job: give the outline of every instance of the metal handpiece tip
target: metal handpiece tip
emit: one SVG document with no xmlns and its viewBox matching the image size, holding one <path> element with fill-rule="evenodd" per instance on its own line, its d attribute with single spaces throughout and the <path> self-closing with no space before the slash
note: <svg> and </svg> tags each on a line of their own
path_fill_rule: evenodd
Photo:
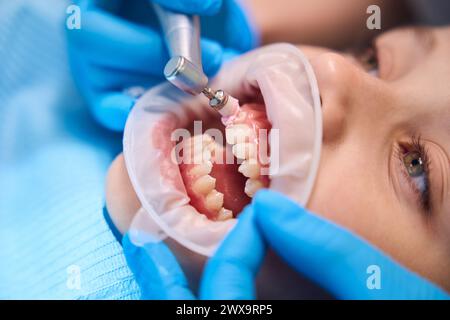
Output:
<svg viewBox="0 0 450 320">
<path fill-rule="evenodd" d="M 209 100 L 209 105 L 217 111 L 218 111 L 224 107 L 227 102 L 228 98 L 228 96 L 223 90 L 219 90 L 215 91 L 208 87 L 205 87 L 202 91 L 202 92 Z"/>
<path fill-rule="evenodd" d="M 208 79 L 200 69 L 187 59 L 184 57 L 178 56 L 170 59 L 166 65 L 164 70 L 164 74 L 167 80 L 182 90 L 193 95 L 196 95 L 202 92 L 202 90 L 206 87 L 208 83 Z"/>
<path fill-rule="evenodd" d="M 214 98 L 214 96 L 215 92 L 210 88 L 209 87 L 205 87 L 202 91 L 203 94 L 210 100 Z"/>
</svg>

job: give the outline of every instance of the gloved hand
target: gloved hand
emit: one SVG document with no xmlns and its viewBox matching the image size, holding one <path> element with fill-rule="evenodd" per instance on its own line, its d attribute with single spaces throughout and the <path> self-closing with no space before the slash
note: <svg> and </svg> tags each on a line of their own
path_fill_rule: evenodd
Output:
<svg viewBox="0 0 450 320">
<path fill-rule="evenodd" d="M 344 228 L 308 212 L 283 195 L 269 190 L 262 190 L 256 194 L 251 205 L 245 209 L 239 222 L 208 263 L 203 276 L 201 288 L 201 297 L 207 299 L 255 299 L 254 279 L 263 259 L 267 244 L 294 269 L 316 283 L 339 299 L 450 299 L 449 295 L 435 285 L 400 265 L 367 242 Z M 380 289 L 373 288 L 379 276 Z"/>
<path fill-rule="evenodd" d="M 226 285 L 228 281 L 232 284 L 231 288 L 234 290 L 232 295 L 234 299 L 239 299 L 238 291 L 242 290 L 242 296 L 246 298 L 253 287 L 253 276 L 261 261 L 251 261 L 254 255 L 244 254 L 246 250 L 250 251 L 255 250 L 255 258 L 259 259 L 263 251 L 261 238 L 252 219 L 253 215 L 245 213 L 240 216 L 239 222 L 225 242 L 216 255 L 210 260 L 219 262 L 220 264 L 208 263 L 208 271 L 203 278 L 203 290 L 200 294 L 200 298 L 209 299 L 215 299 L 228 294 L 222 290 L 227 290 Z M 196 298 L 194 294 L 189 288 L 187 278 L 170 249 L 161 241 L 149 242 L 142 246 L 137 246 L 132 241 L 128 233 L 122 237 L 123 251 L 128 265 L 133 273 L 141 292 L 141 299 L 148 300 L 191 300 Z M 240 261 L 233 261 L 229 265 L 232 269 L 230 274 L 220 275 L 220 270 L 226 263 L 222 258 L 232 257 L 228 254 L 229 250 L 236 252 L 235 256 L 244 259 L 241 269 Z M 205 281 L 217 284 L 217 279 L 211 279 L 217 276 L 226 278 L 226 282 L 221 282 L 221 288 L 217 291 Z M 246 281 L 241 283 L 229 278 L 237 274 L 240 281 Z M 247 269 L 249 265 L 256 269 L 251 272 Z M 242 241 L 241 245 L 234 247 L 238 241 Z M 248 241 L 249 246 L 241 246 Z M 251 211 L 249 206 L 246 211 Z M 237 289 L 240 284 L 242 288 Z M 241 272 L 246 274 L 241 276 Z"/>
<path fill-rule="evenodd" d="M 191 300 L 195 298 L 193 293 L 189 289 L 187 280 L 181 268 L 173 254 L 163 242 L 150 242 L 141 247 L 134 244 L 131 240 L 129 234 L 125 234 L 122 240 L 122 245 L 127 264 L 133 273 L 141 292 L 141 299 L 146 300 Z"/>
<path fill-rule="evenodd" d="M 343 228 L 308 212 L 281 194 L 267 190 L 261 190 L 254 198 L 252 202 L 239 217 L 239 222 L 206 265 L 200 288 L 200 299 L 254 299 L 256 295 L 254 281 L 266 253 L 268 245 L 297 271 L 310 279 L 339 299 L 449 299 L 450 296 L 437 286 L 403 267 L 362 239 Z M 140 285 L 147 299 L 191 299 L 195 297 L 188 287 L 186 279 L 174 256 L 163 243 L 151 244 L 139 249 L 126 240 L 124 246 L 128 262 L 134 273 L 138 273 L 140 278 L 146 280 Z M 367 273 L 368 266 L 376 266 L 380 272 L 380 289 L 371 289 L 371 275 Z"/>
<path fill-rule="evenodd" d="M 125 1 L 121 0 L 81 0 L 77 2 L 81 9 L 81 30 L 67 30 L 70 63 L 74 78 L 81 92 L 89 104 L 96 119 L 108 128 L 115 130 L 123 130 L 127 116 L 136 98 L 146 89 L 163 81 L 163 69 L 168 59 L 168 54 L 159 29 L 159 24 L 148 0 Z M 155 2 L 174 10 L 191 14 L 198 14 L 204 16 L 218 14 L 213 17 L 206 18 L 202 23 L 202 28 L 210 39 L 203 38 L 201 45 L 205 73 L 210 76 L 216 73 L 224 59 L 229 58 L 240 52 L 253 48 L 257 44 L 256 35 L 244 13 L 234 0 L 226 0 L 222 6 L 222 0 L 154 0 Z"/>
</svg>

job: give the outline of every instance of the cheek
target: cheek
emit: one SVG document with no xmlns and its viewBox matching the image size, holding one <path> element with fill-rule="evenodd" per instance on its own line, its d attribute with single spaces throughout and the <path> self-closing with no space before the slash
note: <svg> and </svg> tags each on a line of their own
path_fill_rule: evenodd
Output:
<svg viewBox="0 0 450 320">
<path fill-rule="evenodd" d="M 318 174 L 311 198 L 308 204 L 308 208 L 312 211 L 326 218 L 353 229 L 358 220 L 361 204 L 360 200 L 364 198 L 365 193 L 357 176 L 352 168 L 354 163 L 351 158 L 340 153 L 336 150 L 324 148 L 320 166 Z"/>
<path fill-rule="evenodd" d="M 348 139 L 347 143 L 343 144 L 324 145 L 318 174 L 311 198 L 307 205 L 310 210 L 351 230 L 367 238 L 377 238 L 373 233 L 382 220 L 386 221 L 378 211 L 380 203 L 386 203 L 385 193 L 386 187 L 382 179 L 382 173 L 372 161 L 376 162 L 375 157 L 368 148 L 365 149 L 362 143 L 357 141 Z"/>
<path fill-rule="evenodd" d="M 419 269 L 414 263 L 414 257 L 420 252 L 425 252 L 423 244 L 431 242 L 424 240 L 419 219 L 413 219 L 413 214 L 403 208 L 388 185 L 382 178 L 385 173 L 377 165 L 380 159 L 368 149 L 364 149 L 361 143 L 349 140 L 346 144 L 334 145 L 336 146 L 325 145 L 318 174 L 311 198 L 308 203 L 308 209 L 315 213 L 348 229 L 364 238 L 406 265 Z"/>
</svg>

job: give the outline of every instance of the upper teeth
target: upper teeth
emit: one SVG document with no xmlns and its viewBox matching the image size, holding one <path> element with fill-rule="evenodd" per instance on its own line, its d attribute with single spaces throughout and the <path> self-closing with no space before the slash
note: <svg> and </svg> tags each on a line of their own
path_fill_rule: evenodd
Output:
<svg viewBox="0 0 450 320">
<path fill-rule="evenodd" d="M 249 142 L 251 138 L 253 135 L 253 131 L 248 125 L 244 124 L 236 124 L 234 125 L 228 126 L 226 129 L 226 142 L 229 144 L 234 144 L 238 143 Z"/>
<path fill-rule="evenodd" d="M 213 138 L 209 135 L 208 134 L 205 134 L 201 135 L 196 135 L 186 140 L 184 144 L 185 148 L 192 148 L 196 151 L 204 149 L 204 147 L 207 147 L 214 142 Z"/>
<path fill-rule="evenodd" d="M 215 142 L 209 135 L 205 134 L 204 135 L 192 137 L 186 141 L 183 145 L 183 162 L 187 164 L 200 164 L 205 163 L 210 161 L 212 157 L 212 153 L 215 147 Z"/>
<path fill-rule="evenodd" d="M 242 123 L 237 123 L 239 124 L 232 125 L 226 128 L 226 142 L 232 146 L 232 152 L 237 159 L 244 160 L 239 166 L 238 171 L 243 175 L 248 178 L 246 182 L 244 192 L 251 198 L 260 189 L 264 187 L 264 185 L 260 179 L 259 181 L 261 167 L 257 159 L 258 146 L 253 141 L 254 136 L 255 134 L 253 130 L 249 125 Z"/>
<path fill-rule="evenodd" d="M 256 192 L 260 189 L 263 188 L 263 184 L 260 180 L 252 179 L 248 179 L 246 182 L 244 191 L 249 197 L 253 197 Z"/>
<path fill-rule="evenodd" d="M 241 165 L 239 166 L 238 171 L 241 173 L 246 177 L 251 178 L 256 178 L 260 176 L 260 165 L 256 162 L 258 161 L 252 161 L 252 159 L 248 160 L 243 161 Z"/>
<path fill-rule="evenodd" d="M 233 144 L 232 151 L 236 158 L 241 159 L 245 159 L 256 158 L 257 153 L 257 149 L 255 144 L 251 143 L 238 143 L 234 145 Z"/>
</svg>

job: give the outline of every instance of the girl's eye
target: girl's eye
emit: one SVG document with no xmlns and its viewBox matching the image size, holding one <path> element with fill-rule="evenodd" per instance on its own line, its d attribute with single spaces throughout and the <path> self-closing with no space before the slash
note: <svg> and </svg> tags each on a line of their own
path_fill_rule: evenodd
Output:
<svg viewBox="0 0 450 320">
<path fill-rule="evenodd" d="M 404 167 L 404 173 L 409 182 L 414 193 L 417 194 L 419 203 L 422 208 L 426 212 L 430 212 L 431 199 L 429 185 L 430 187 L 429 174 L 429 167 L 430 169 L 428 153 L 420 139 L 413 138 L 411 143 L 405 145 L 401 145 L 400 148 L 399 157 Z"/>
<path fill-rule="evenodd" d="M 366 62 L 371 68 L 371 70 L 378 69 L 378 57 L 376 51 L 377 50 L 372 47 L 368 50 L 368 54 Z"/>
<path fill-rule="evenodd" d="M 409 152 L 404 156 L 403 161 L 404 164 L 408 173 L 411 177 L 418 177 L 422 175 L 424 173 L 425 169 L 425 165 L 420 153 L 418 152 L 412 151 L 414 152 Z"/>
<path fill-rule="evenodd" d="M 356 57 L 366 71 L 371 72 L 369 73 L 377 72 L 379 66 L 378 65 L 378 59 L 376 50 L 373 46 L 368 47 L 363 50 L 356 53 Z"/>
</svg>

